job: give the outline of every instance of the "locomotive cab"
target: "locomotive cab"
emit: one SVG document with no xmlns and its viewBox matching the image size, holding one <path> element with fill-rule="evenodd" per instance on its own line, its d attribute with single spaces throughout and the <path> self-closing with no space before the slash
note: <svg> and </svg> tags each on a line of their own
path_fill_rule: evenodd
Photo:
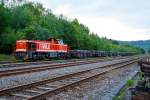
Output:
<svg viewBox="0 0 150 100">
<path fill-rule="evenodd" d="M 60 44 L 64 44 L 63 41 L 64 40 L 58 39 L 57 38 L 57 43 Z"/>
<path fill-rule="evenodd" d="M 59 39 L 51 38 L 47 40 L 51 42 L 49 43 L 56 44 L 64 44 L 62 39 Z"/>
</svg>

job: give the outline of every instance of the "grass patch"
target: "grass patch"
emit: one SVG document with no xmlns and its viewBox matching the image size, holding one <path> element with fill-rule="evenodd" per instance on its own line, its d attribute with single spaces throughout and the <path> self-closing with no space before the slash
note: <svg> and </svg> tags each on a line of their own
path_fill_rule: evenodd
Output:
<svg viewBox="0 0 150 100">
<path fill-rule="evenodd" d="M 130 79 L 131 80 L 128 80 L 126 84 L 128 88 L 129 87 L 130 87 L 134 85 L 134 81 Z"/>
<path fill-rule="evenodd" d="M 0 55 L 0 61 L 4 61 L 8 62 L 6 61 L 11 62 L 15 62 L 16 61 L 15 57 L 11 55 L 1 54 Z"/>
<path fill-rule="evenodd" d="M 125 95 L 125 91 L 121 91 L 118 96 L 117 96 L 112 100 L 122 100 L 122 99 Z"/>
<path fill-rule="evenodd" d="M 113 98 L 115 99 L 112 100 L 122 100 L 125 95 L 125 94 L 129 88 L 133 86 L 134 84 L 134 80 L 130 79 L 128 80 L 127 80 L 126 84 L 123 88 L 122 90 L 121 88 L 121 90 L 117 96 Z"/>
</svg>

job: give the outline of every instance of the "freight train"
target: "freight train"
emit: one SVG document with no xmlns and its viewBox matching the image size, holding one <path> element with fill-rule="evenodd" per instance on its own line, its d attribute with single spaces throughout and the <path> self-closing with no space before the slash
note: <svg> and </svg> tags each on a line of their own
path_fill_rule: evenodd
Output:
<svg viewBox="0 0 150 100">
<path fill-rule="evenodd" d="M 90 50 L 70 50 L 69 46 L 63 43 L 64 42 L 60 39 L 57 39 L 51 38 L 47 40 L 17 40 L 15 46 L 14 53 L 14 57 L 15 55 L 16 59 L 23 59 L 25 60 L 30 59 L 34 60 L 39 59 L 50 58 L 48 59 L 57 58 L 64 58 L 62 59 L 69 58 L 75 58 L 92 57 L 97 57 L 114 56 L 126 56 L 133 55 L 133 53 L 121 52 L 114 52 L 106 51 Z"/>
</svg>

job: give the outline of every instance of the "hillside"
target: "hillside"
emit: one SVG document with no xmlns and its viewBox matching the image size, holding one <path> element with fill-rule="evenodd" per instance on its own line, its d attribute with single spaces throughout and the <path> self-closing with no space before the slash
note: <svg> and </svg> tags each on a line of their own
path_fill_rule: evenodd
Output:
<svg viewBox="0 0 150 100">
<path fill-rule="evenodd" d="M 149 49 L 150 47 L 150 40 L 146 40 L 144 41 L 118 41 L 122 44 L 127 44 L 131 45 L 145 49 Z"/>
<path fill-rule="evenodd" d="M 118 42 L 105 38 L 101 38 L 97 35 L 94 33 L 90 32 L 89 28 L 81 23 L 76 19 L 74 19 L 70 20 L 66 17 L 62 15 L 58 16 L 54 15 L 50 9 L 45 9 L 42 4 L 36 3 L 26 2 L 26 3 L 19 5 L 15 5 L 11 7 L 7 7 L 4 3 L 0 3 L 0 23 L 1 21 L 0 25 L 0 53 L 12 53 L 13 45 L 14 45 L 16 40 L 22 39 L 35 40 L 45 40 L 51 38 L 56 38 L 63 39 L 65 43 L 69 45 L 71 49 L 92 50 L 115 51 L 124 52 L 131 52 L 142 53 L 143 51 L 142 49 L 131 46 L 122 45 L 118 44 Z"/>
</svg>

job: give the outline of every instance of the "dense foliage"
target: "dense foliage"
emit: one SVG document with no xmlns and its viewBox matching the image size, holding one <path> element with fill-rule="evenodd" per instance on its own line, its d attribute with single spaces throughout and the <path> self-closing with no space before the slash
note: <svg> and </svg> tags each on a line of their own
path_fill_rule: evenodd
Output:
<svg viewBox="0 0 150 100">
<path fill-rule="evenodd" d="M 133 52 L 140 53 L 144 51 L 142 49 L 127 45 L 121 45 L 116 41 L 98 37 L 95 33 L 90 33 L 90 30 L 84 25 L 80 23 L 79 23 L 77 19 L 71 20 L 69 20 L 65 17 L 63 15 L 57 16 L 52 13 L 51 10 L 46 10 L 41 4 L 35 3 L 37 4 L 33 3 L 30 2 L 15 6 L 9 6 L 1 2 L 0 7 L 0 51 L 4 53 L 11 53 L 13 45 L 17 39 L 38 39 L 43 40 L 48 39 L 51 37 L 63 39 L 65 43 L 69 45 L 71 49 L 76 49 L 97 50 L 114 51 L 129 52 Z"/>
</svg>

